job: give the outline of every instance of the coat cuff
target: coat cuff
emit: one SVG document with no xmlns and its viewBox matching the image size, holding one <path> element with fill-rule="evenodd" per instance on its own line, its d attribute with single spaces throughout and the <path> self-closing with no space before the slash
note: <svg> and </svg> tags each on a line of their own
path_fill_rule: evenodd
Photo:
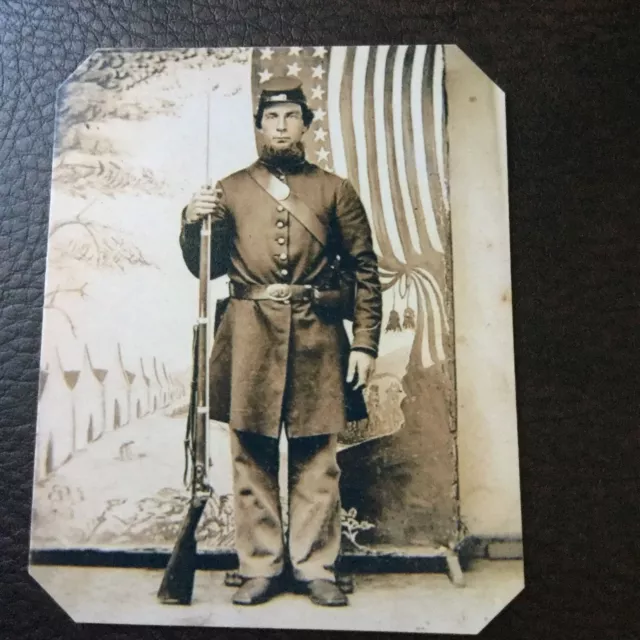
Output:
<svg viewBox="0 0 640 640">
<path fill-rule="evenodd" d="M 191 243 L 195 242 L 199 244 L 201 221 L 189 222 L 186 219 L 186 207 L 184 207 L 181 213 L 181 237 L 184 242 Z"/>
<path fill-rule="evenodd" d="M 370 355 L 374 358 L 377 358 L 378 356 L 377 350 L 373 348 L 365 346 L 358 345 L 354 345 L 351 347 L 351 351 L 358 351 L 366 353 Z"/>
<path fill-rule="evenodd" d="M 380 324 L 372 328 L 360 327 L 355 328 L 351 346 L 351 350 L 359 350 L 370 354 L 377 359 L 379 346 L 379 332 Z"/>
</svg>

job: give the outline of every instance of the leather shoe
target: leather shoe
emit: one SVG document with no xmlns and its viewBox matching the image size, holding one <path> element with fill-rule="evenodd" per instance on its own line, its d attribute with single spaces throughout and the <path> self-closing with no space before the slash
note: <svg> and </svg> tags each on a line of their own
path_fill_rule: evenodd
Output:
<svg viewBox="0 0 640 640">
<path fill-rule="evenodd" d="M 277 578 L 260 577 L 247 579 L 244 583 L 235 593 L 232 600 L 233 603 L 239 605 L 255 605 L 266 602 L 277 594 L 278 590 L 278 582 Z"/>
<path fill-rule="evenodd" d="M 334 582 L 324 579 L 311 580 L 308 584 L 308 593 L 310 598 L 313 603 L 322 606 L 344 606 L 348 604 L 348 600 L 346 596 Z"/>
</svg>

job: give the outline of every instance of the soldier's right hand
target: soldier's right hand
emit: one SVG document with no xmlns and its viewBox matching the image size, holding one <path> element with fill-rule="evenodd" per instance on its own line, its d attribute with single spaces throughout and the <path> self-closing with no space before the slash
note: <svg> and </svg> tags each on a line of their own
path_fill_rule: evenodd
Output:
<svg viewBox="0 0 640 640">
<path fill-rule="evenodd" d="M 220 188 L 209 185 L 205 185 L 194 195 L 187 207 L 185 214 L 186 222 L 191 223 L 196 222 L 210 215 L 215 218 L 223 216 L 223 208 L 221 204 L 222 192 Z"/>
</svg>

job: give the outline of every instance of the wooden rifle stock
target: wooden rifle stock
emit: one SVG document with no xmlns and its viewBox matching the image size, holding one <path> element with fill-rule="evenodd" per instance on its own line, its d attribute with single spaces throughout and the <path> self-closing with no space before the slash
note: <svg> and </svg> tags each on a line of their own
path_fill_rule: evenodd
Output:
<svg viewBox="0 0 640 640">
<path fill-rule="evenodd" d="M 187 605 L 191 604 L 192 599 L 197 559 L 197 545 L 195 534 L 207 501 L 206 497 L 199 499 L 192 498 L 187 513 L 182 525 L 168 564 L 166 568 L 158 594 L 158 598 L 162 604 L 176 604 Z"/>
</svg>

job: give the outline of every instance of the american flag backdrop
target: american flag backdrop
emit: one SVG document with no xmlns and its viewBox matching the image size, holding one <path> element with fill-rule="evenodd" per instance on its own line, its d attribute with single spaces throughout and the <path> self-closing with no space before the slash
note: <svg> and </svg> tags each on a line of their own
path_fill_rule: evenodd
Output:
<svg viewBox="0 0 640 640">
<path fill-rule="evenodd" d="M 262 84 L 275 76 L 295 76 L 302 81 L 304 91 L 315 118 L 304 140 L 308 160 L 351 181 L 364 203 L 371 223 L 384 290 L 393 289 L 394 307 L 396 296 L 416 305 L 415 337 L 409 363 L 426 368 L 445 361 L 450 331 L 445 300 L 445 247 L 448 234 L 448 206 L 446 173 L 445 100 L 443 86 L 443 50 L 439 45 L 393 46 L 255 48 L 252 53 L 252 92 L 255 112 Z"/>
</svg>

